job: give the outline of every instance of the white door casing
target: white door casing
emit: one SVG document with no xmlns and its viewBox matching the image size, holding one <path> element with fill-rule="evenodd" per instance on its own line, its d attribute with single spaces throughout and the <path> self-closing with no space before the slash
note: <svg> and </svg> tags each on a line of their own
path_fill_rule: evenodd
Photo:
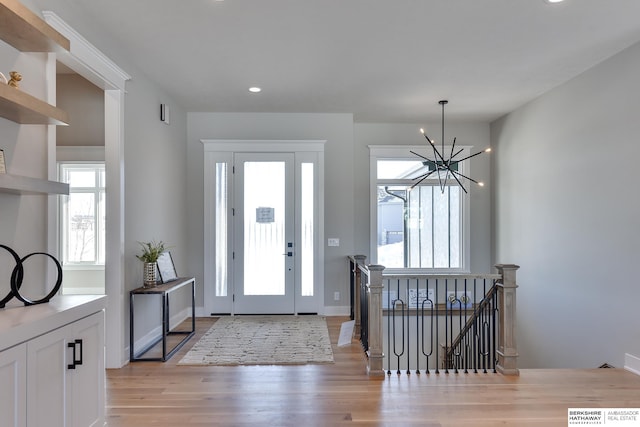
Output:
<svg viewBox="0 0 640 427">
<path fill-rule="evenodd" d="M 50 11 L 42 11 L 43 17 L 48 24 L 70 40 L 70 52 L 55 54 L 55 58 L 49 58 L 50 62 L 60 61 L 83 77 L 105 91 L 105 155 L 106 177 L 106 231 L 105 292 L 108 298 L 108 307 L 106 311 L 106 323 L 110 325 L 106 332 L 106 368 L 119 368 L 125 365 L 128 359 L 127 338 L 125 334 L 125 321 L 126 309 L 124 267 L 124 106 L 125 84 L 131 77 L 56 14 Z M 56 199 L 49 196 L 48 219 L 49 240 L 48 247 L 49 253 L 57 253 L 59 247 L 56 234 L 52 231 L 57 229 L 57 213 Z M 49 125 L 48 138 L 48 159 L 49 179 L 55 180 L 57 172 L 55 153 L 56 140 L 54 127 Z M 55 104 L 55 91 L 50 89 L 48 101 Z"/>
<path fill-rule="evenodd" d="M 242 159 L 245 153 L 266 153 L 265 156 L 281 153 L 292 153 L 294 161 L 293 188 L 289 190 L 297 196 L 292 199 L 296 226 L 293 232 L 292 251 L 285 251 L 286 247 L 281 248 L 286 267 L 285 272 L 293 277 L 293 314 L 306 313 L 324 313 L 324 255 L 322 242 L 324 234 L 324 141 L 310 140 L 202 140 L 204 149 L 204 314 L 237 314 L 233 299 L 235 290 L 233 284 L 238 282 L 236 277 L 238 269 L 233 259 L 233 251 L 238 256 L 237 239 L 233 230 L 233 214 L 238 205 L 238 179 L 234 179 L 233 172 L 234 156 Z M 304 210 L 312 209 L 313 224 L 304 231 L 299 218 L 310 213 Z M 299 242 L 306 242 L 307 253 L 313 253 L 312 259 L 300 255 L 306 248 L 297 247 Z M 251 312 L 250 307 L 241 308 L 241 312 Z M 222 194 L 227 203 L 216 198 Z M 308 201 L 310 193 L 314 195 L 312 202 Z M 294 256 L 288 257 L 286 252 L 293 252 Z M 258 312 L 269 312 L 273 309 L 265 309 Z M 312 278 L 303 272 L 312 272 Z M 236 219 L 240 213 L 236 211 Z"/>
</svg>

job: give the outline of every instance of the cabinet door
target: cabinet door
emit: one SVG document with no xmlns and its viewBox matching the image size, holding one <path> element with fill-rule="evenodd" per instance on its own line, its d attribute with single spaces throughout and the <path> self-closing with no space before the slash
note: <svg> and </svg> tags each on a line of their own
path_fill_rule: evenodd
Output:
<svg viewBox="0 0 640 427">
<path fill-rule="evenodd" d="M 27 344 L 27 423 L 29 427 L 66 427 L 65 421 L 66 387 L 67 368 L 66 363 L 67 345 L 67 327 L 63 327 L 31 340 Z"/>
<path fill-rule="evenodd" d="M 68 391 L 68 426 L 77 427 L 100 426 L 104 425 L 105 397 L 105 376 L 104 359 L 105 355 L 104 342 L 104 312 L 101 311 L 72 324 L 72 331 L 68 338 L 71 344 L 81 339 L 82 355 L 80 355 L 80 343 L 76 344 L 76 361 L 81 359 L 82 363 L 67 371 Z M 67 356 L 72 358 L 72 352 Z M 73 363 L 69 359 L 69 364 Z"/>
<path fill-rule="evenodd" d="M 26 427 L 26 344 L 22 344 L 15 347 L 0 352 L 0 416 L 2 420 L 2 425 L 9 427 Z"/>
</svg>

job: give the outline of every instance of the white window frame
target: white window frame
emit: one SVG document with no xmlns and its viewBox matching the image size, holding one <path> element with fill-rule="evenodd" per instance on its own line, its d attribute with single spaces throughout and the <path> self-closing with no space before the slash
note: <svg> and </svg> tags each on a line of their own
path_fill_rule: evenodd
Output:
<svg viewBox="0 0 640 427">
<path fill-rule="evenodd" d="M 104 270 L 105 266 L 104 260 L 106 256 L 106 246 L 103 240 L 103 235 L 106 239 L 106 231 L 101 229 L 102 225 L 98 219 L 101 214 L 100 208 L 100 200 L 103 200 L 103 211 L 106 194 L 106 182 L 101 182 L 101 186 L 85 187 L 69 187 L 70 195 L 73 193 L 92 193 L 95 195 L 94 202 L 94 210 L 96 217 L 96 229 L 95 231 L 96 239 L 94 243 L 96 256 L 96 261 L 92 262 L 73 262 L 69 261 L 67 248 L 65 247 L 67 240 L 66 220 L 65 216 L 68 197 L 63 197 L 60 203 L 60 210 L 59 214 L 60 224 L 59 228 L 60 236 L 59 240 L 60 244 L 60 252 L 63 265 L 66 268 L 71 268 L 75 270 Z M 64 176 L 65 170 L 78 169 L 87 169 L 100 170 L 105 174 L 105 162 L 101 161 L 84 161 L 80 162 L 70 161 L 62 161 L 58 163 L 59 180 L 64 181 Z"/>
<path fill-rule="evenodd" d="M 369 145 L 370 155 L 370 262 L 376 265 L 378 256 L 377 239 L 378 216 L 377 201 L 377 190 L 379 182 L 377 175 L 377 160 L 421 160 L 410 151 L 427 154 L 429 158 L 433 157 L 430 152 L 426 151 L 427 146 L 423 145 L 395 145 L 391 146 L 381 145 Z M 460 255 L 461 261 L 459 268 L 387 268 L 384 270 L 390 273 L 398 273 L 413 272 L 417 274 L 424 273 L 470 273 L 470 198 L 471 184 L 463 180 L 467 192 L 461 191 L 462 211 L 460 217 L 461 225 L 461 251 Z M 456 146 L 456 151 L 463 150 L 458 158 L 466 157 L 471 152 L 472 146 Z M 470 165 L 468 160 L 459 164 L 461 173 L 470 176 Z M 384 183 L 399 185 L 408 183 L 413 184 L 414 180 L 383 180 Z M 450 179 L 447 185 L 459 185 L 454 179 Z M 452 146 L 444 146 L 444 153 L 449 153 Z M 434 184 L 439 187 L 438 183 Z"/>
</svg>

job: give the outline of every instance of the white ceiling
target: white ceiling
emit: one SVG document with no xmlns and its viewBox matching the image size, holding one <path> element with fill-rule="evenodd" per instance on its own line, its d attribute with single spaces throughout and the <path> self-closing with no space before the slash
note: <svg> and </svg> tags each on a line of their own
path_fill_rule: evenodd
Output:
<svg viewBox="0 0 640 427">
<path fill-rule="evenodd" d="M 490 121 L 514 109 L 640 40 L 640 0 L 570 0 L 553 5 L 541 0 L 97 0 L 69 0 L 105 26 L 142 71 L 165 88 L 188 111 L 229 112 L 298 112 L 353 113 L 357 122 L 421 122 L 440 118 L 439 99 L 448 99 L 447 119 Z M 248 88 L 255 85 L 264 88 L 260 94 L 249 94 Z"/>
</svg>

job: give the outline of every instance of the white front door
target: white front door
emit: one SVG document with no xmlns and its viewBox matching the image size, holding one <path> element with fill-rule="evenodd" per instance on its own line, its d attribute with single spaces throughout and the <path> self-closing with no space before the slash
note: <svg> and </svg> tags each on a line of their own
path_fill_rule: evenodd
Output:
<svg viewBox="0 0 640 427">
<path fill-rule="evenodd" d="M 204 303 L 205 315 L 287 313 L 322 313 L 324 298 L 323 221 L 324 141 L 224 140 L 204 140 Z"/>
<path fill-rule="evenodd" d="M 294 313 L 295 256 L 296 256 L 294 201 L 294 153 L 239 153 L 234 156 L 235 211 L 234 220 L 234 305 L 236 314 Z"/>
</svg>

